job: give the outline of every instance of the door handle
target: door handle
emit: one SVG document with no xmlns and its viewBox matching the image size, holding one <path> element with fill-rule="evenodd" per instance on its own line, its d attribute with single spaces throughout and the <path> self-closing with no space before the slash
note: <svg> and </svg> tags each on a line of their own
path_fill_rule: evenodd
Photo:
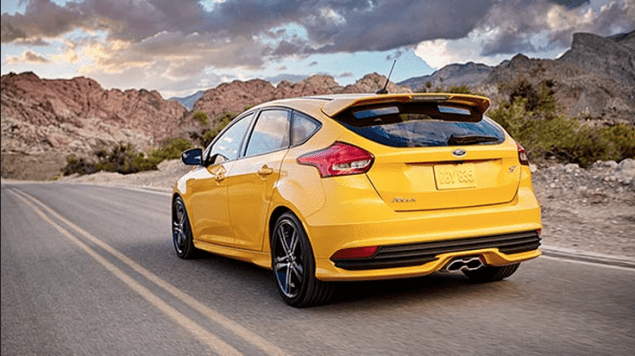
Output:
<svg viewBox="0 0 635 356">
<path fill-rule="evenodd" d="M 265 165 L 258 170 L 258 174 L 264 176 L 272 174 L 275 171 L 271 168 L 270 168 L 266 165 Z"/>
</svg>

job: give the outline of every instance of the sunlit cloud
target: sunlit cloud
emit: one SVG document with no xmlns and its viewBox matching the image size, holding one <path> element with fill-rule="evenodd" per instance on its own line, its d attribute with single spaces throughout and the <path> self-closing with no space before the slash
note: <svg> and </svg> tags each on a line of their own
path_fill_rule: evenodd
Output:
<svg viewBox="0 0 635 356">
<path fill-rule="evenodd" d="M 6 64 L 16 64 L 20 63 L 37 64 L 44 64 L 49 62 L 49 60 L 43 57 L 32 51 L 24 51 L 21 56 L 12 56 L 8 57 L 5 61 Z"/>
</svg>

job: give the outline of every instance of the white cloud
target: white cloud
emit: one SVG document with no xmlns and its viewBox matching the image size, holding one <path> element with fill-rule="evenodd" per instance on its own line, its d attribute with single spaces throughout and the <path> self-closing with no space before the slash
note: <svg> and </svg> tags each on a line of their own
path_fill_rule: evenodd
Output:
<svg viewBox="0 0 635 356">
<path fill-rule="evenodd" d="M 633 30 L 634 23 L 628 19 L 632 17 L 635 0 L 593 0 L 578 7 L 570 8 L 541 0 L 527 2 L 513 0 L 496 4 L 479 25 L 470 31 L 466 37 L 452 40 L 438 39 L 420 42 L 414 52 L 429 65 L 438 70 L 447 64 L 473 62 L 495 65 L 518 53 L 537 58 L 556 58 L 569 48 L 574 32 L 589 32 L 606 36 L 621 32 Z"/>
<path fill-rule="evenodd" d="M 439 69 L 447 64 L 462 61 L 461 55 L 455 51 L 451 51 L 449 48 L 449 40 L 439 40 L 425 41 L 418 44 L 415 50 L 415 54 L 421 58 L 430 66 L 435 69 Z"/>
</svg>

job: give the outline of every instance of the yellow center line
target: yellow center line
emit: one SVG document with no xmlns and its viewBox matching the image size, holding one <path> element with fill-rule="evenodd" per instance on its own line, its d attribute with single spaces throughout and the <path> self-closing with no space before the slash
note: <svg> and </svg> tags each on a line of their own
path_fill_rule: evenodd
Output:
<svg viewBox="0 0 635 356">
<path fill-rule="evenodd" d="M 144 293 L 149 294 L 148 300 L 152 299 L 162 304 L 159 308 L 197 336 L 202 337 L 204 341 L 219 353 L 225 355 L 239 354 L 237 351 L 209 332 L 203 331 L 199 325 L 171 307 L 128 276 L 122 271 L 104 259 L 89 247 L 54 222 L 33 204 L 34 203 L 84 237 L 109 253 L 114 257 L 188 306 L 214 322 L 229 330 L 239 337 L 248 342 L 268 355 L 280 356 L 285 355 L 279 348 L 260 336 L 252 332 L 217 312 L 209 308 L 202 303 L 167 282 L 102 241 L 65 218 L 34 197 L 14 188 L 11 192 L 15 194 L 31 207 L 48 222 L 64 235 L 80 246 L 96 259 L 110 270 L 119 271 L 116 275 L 143 296 L 146 297 Z M 216 341 L 210 344 L 211 339 Z M 127 280 L 134 285 L 128 284 Z M 29 202 L 26 198 L 34 202 Z M 169 315 L 167 311 L 172 311 Z"/>
</svg>

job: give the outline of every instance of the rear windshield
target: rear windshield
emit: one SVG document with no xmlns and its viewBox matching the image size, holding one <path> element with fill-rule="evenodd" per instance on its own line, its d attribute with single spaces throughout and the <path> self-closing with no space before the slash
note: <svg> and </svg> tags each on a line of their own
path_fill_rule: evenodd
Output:
<svg viewBox="0 0 635 356">
<path fill-rule="evenodd" d="M 504 132 L 492 121 L 473 111 L 468 107 L 425 103 L 414 103 L 408 104 L 397 103 L 360 107 L 353 107 L 334 118 L 350 130 L 366 138 L 378 143 L 393 147 L 411 147 L 452 146 L 484 144 L 498 144 L 503 142 L 505 138 Z"/>
</svg>

